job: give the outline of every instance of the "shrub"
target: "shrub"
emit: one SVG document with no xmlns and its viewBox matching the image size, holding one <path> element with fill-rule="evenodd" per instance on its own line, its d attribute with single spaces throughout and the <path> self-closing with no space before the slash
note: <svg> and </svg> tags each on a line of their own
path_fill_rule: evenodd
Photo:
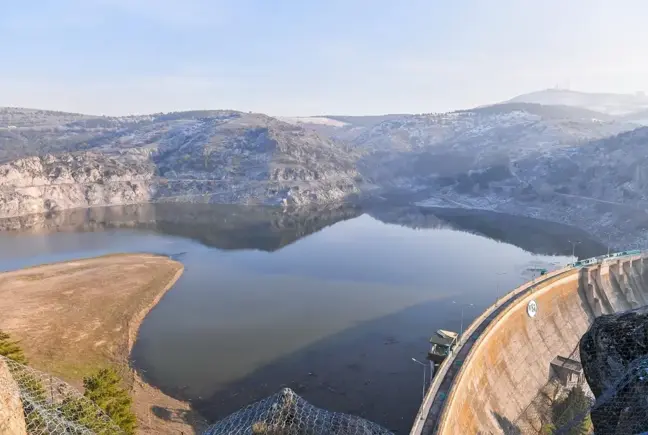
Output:
<svg viewBox="0 0 648 435">
<path fill-rule="evenodd" d="M 581 386 L 575 386 L 568 394 L 565 398 L 554 405 L 552 412 L 553 427 L 559 429 L 561 434 L 570 435 L 583 435 L 591 433 L 592 425 L 589 410 L 591 406 L 591 401 L 585 394 Z"/>
<path fill-rule="evenodd" d="M 27 364 L 27 360 L 22 350 L 17 342 L 11 340 L 10 336 L 2 331 L 0 331 L 0 355 L 4 356 L 19 363 L 24 365 Z"/>
<path fill-rule="evenodd" d="M 119 376 L 114 369 L 102 369 L 96 374 L 84 379 L 85 396 L 96 404 L 105 411 L 115 424 L 122 428 L 128 434 L 134 434 L 136 425 L 136 417 L 132 409 L 132 400 L 127 391 L 120 386 L 121 380 Z"/>
</svg>

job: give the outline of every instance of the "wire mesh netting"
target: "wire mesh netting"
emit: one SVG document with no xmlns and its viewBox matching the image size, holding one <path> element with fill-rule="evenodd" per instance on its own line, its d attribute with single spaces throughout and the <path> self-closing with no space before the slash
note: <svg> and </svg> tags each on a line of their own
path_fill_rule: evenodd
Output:
<svg viewBox="0 0 648 435">
<path fill-rule="evenodd" d="M 39 435 L 118 435 L 124 433 L 100 408 L 74 388 L 59 379 L 4 357 L 0 356 L 0 433 Z M 251 434 L 258 435 L 387 435 L 391 432 L 374 423 L 361 418 L 341 413 L 331 412 L 313 406 L 289 389 L 284 389 L 277 393 L 242 409 L 211 426 L 205 431 L 203 435 L 221 435 Z"/>
<path fill-rule="evenodd" d="M 626 312 L 597 317 L 589 331 L 581 338 L 580 347 L 585 375 L 588 384 L 596 397 L 596 401 L 589 411 L 596 434 L 635 434 L 648 432 L 648 320 L 647 307 L 643 306 Z"/>
<path fill-rule="evenodd" d="M 103 435 L 123 433 L 100 408 L 74 388 L 62 381 L 52 376 L 16 362 L 10 359 L 0 356 L 0 393 L 3 399 L 3 407 L 0 411 L 4 413 L 2 421 L 5 427 L 0 426 L 0 433 L 40 435 L 57 435 L 61 434 L 86 435 L 94 434 Z"/>
<path fill-rule="evenodd" d="M 621 312 L 597 317 L 583 336 L 568 360 L 553 369 L 559 372 L 561 368 L 574 369 L 569 365 L 578 360 L 585 375 L 572 384 L 562 384 L 562 395 L 554 398 L 554 406 L 549 418 L 553 417 L 554 425 L 544 433 L 571 435 L 579 435 L 593 433 L 600 435 L 648 434 L 648 318 L 648 305 Z"/>
<path fill-rule="evenodd" d="M 313 406 L 289 389 L 285 389 L 267 398 L 246 407 L 225 418 L 207 429 L 204 435 L 294 435 L 383 435 L 392 434 L 388 430 L 376 424 L 361 418 L 341 413 L 327 411 Z"/>
</svg>

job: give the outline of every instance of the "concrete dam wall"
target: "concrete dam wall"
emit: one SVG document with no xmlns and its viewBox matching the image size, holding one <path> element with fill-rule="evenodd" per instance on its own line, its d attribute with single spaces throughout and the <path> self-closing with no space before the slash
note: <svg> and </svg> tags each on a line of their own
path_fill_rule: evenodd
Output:
<svg viewBox="0 0 648 435">
<path fill-rule="evenodd" d="M 568 267 L 544 276 L 513 291 L 501 301 L 488 309 L 466 332 L 458 349 L 442 365 L 428 393 L 412 430 L 413 434 L 470 434 L 539 433 L 541 421 L 530 412 L 540 392 L 555 375 L 550 363 L 558 356 L 579 360 L 578 342 L 596 317 L 648 305 L 648 259 L 640 255 L 603 259 L 586 267 Z"/>
</svg>

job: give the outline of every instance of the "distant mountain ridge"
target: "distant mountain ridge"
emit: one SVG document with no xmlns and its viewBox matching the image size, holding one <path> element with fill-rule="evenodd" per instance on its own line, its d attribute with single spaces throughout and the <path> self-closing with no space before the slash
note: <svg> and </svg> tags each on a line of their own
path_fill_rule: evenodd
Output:
<svg viewBox="0 0 648 435">
<path fill-rule="evenodd" d="M 506 102 L 511 102 L 532 103 L 546 105 L 560 105 L 578 107 L 617 116 L 627 115 L 633 113 L 648 110 L 648 97 L 642 92 L 631 94 L 595 93 L 582 92 L 565 89 L 548 89 L 521 95 L 513 98 Z"/>
<path fill-rule="evenodd" d="M 578 213 L 566 210 L 567 220 L 555 213 L 555 202 L 603 201 L 609 206 L 648 200 L 647 146 L 648 135 L 636 120 L 648 114 L 644 109 L 622 116 L 593 110 L 584 103 L 605 101 L 608 107 L 639 107 L 644 103 L 641 95 L 613 99 L 609 94 L 590 94 L 551 90 L 515 97 L 511 102 L 445 113 L 368 116 L 329 116 L 280 118 L 228 110 L 208 110 L 122 117 L 101 117 L 30 109 L 0 108 L 0 216 L 17 216 L 30 213 L 46 213 L 68 208 L 146 202 L 197 202 L 301 206 L 344 201 L 365 196 L 402 197 L 415 201 L 437 197 L 434 203 L 510 212 L 574 224 L 598 233 L 618 223 L 613 216 L 603 220 L 594 207 L 585 204 Z M 536 99 L 556 104 L 537 104 Z"/>
</svg>

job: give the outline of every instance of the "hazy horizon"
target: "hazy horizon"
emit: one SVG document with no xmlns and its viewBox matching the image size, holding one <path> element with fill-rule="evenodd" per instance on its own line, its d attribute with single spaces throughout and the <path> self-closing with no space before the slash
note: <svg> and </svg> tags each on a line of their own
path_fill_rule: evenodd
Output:
<svg viewBox="0 0 648 435">
<path fill-rule="evenodd" d="M 522 94 L 557 87 L 589 92 L 633 94 L 648 89 L 648 63 L 642 55 L 648 36 L 643 21 L 648 5 L 637 0 L 606 1 L 578 0 L 566 3 L 554 0 L 534 4 L 509 0 L 493 3 L 479 0 L 444 3 L 415 0 L 399 3 L 382 0 L 331 1 L 320 3 L 279 0 L 270 4 L 259 0 L 226 1 L 190 0 L 118 0 L 70 1 L 34 0 L 6 5 L 0 18 L 0 39 L 3 43 L 3 68 L 0 72 L 0 106 L 23 107 L 93 114 L 120 115 L 207 109 L 227 109 L 265 113 L 274 116 L 361 115 L 444 112 L 501 102 Z"/>
<path fill-rule="evenodd" d="M 645 97 L 646 95 L 641 91 L 626 94 L 606 92 L 589 92 L 572 89 L 555 87 L 531 91 L 499 101 L 489 102 L 475 106 L 455 108 L 446 111 L 428 112 L 380 112 L 356 113 L 352 114 L 348 113 L 331 113 L 280 115 L 255 111 L 244 110 L 228 107 L 206 107 L 188 108 L 136 113 L 110 113 L 112 114 L 61 110 L 56 107 L 32 107 L 26 106 L 4 105 L 0 104 L 0 108 L 26 109 L 29 110 L 43 110 L 55 112 L 76 113 L 84 115 L 97 116 L 141 116 L 150 115 L 158 113 L 165 113 L 208 110 L 231 110 L 237 112 L 246 112 L 257 113 L 279 118 L 306 118 L 310 117 L 314 118 L 332 116 L 356 116 L 360 117 L 365 116 L 378 116 L 406 114 L 429 113 L 446 113 L 505 103 L 518 96 L 547 91 L 564 91 L 583 94 L 598 95 L 633 96 L 640 94 Z"/>
</svg>

